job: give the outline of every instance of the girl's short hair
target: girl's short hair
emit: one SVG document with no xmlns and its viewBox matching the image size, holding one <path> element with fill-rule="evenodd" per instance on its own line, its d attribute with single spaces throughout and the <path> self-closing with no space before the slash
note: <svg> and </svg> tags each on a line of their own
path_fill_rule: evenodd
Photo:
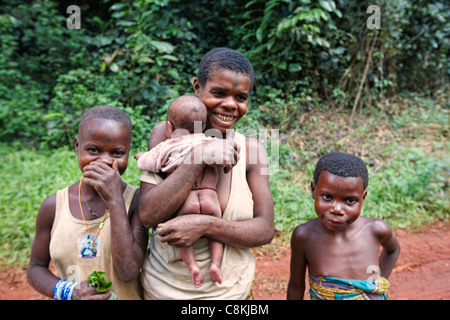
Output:
<svg viewBox="0 0 450 320">
<path fill-rule="evenodd" d="M 113 120 L 125 124 L 129 129 L 130 137 L 132 133 L 132 124 L 130 119 L 128 115 L 122 110 L 118 108 L 110 106 L 104 105 L 98 105 L 100 106 L 95 106 L 85 111 L 82 116 L 79 125 L 79 132 L 83 129 L 87 122 L 92 119 L 102 119 Z"/>
</svg>

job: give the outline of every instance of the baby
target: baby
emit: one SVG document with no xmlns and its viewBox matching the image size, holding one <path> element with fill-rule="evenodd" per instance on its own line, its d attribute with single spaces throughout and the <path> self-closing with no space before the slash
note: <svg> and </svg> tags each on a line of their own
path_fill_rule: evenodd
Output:
<svg viewBox="0 0 450 320">
<path fill-rule="evenodd" d="M 207 137 L 202 133 L 194 133 L 195 124 L 201 124 L 201 132 L 205 129 L 207 117 L 207 108 L 197 97 L 185 95 L 179 97 L 172 102 L 168 110 L 166 125 L 166 135 L 169 139 L 159 144 L 148 152 L 136 154 L 138 159 L 137 166 L 141 171 L 158 172 L 162 171 L 168 173 L 172 172 L 185 161 L 185 156 L 189 155 L 193 149 L 215 138 Z M 216 190 L 219 175 L 216 167 L 206 166 L 202 174 L 197 179 L 186 200 L 178 212 L 179 215 L 188 214 L 206 214 L 218 217 L 222 216 L 221 210 Z M 200 287 L 205 281 L 196 262 L 193 246 L 185 248 L 180 248 L 181 257 L 186 264 L 190 271 L 193 282 L 196 287 Z M 209 240 L 211 259 L 210 272 L 212 281 L 223 283 L 220 271 L 220 264 L 223 252 L 223 244 L 213 240 Z"/>
</svg>

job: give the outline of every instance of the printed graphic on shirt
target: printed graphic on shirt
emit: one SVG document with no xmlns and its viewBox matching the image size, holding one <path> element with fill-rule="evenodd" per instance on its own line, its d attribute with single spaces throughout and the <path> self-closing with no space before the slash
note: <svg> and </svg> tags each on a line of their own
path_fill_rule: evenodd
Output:
<svg viewBox="0 0 450 320">
<path fill-rule="evenodd" d="M 101 254 L 100 250 L 101 246 L 100 245 L 101 237 L 96 237 L 95 241 L 93 240 L 91 234 L 87 233 L 79 237 L 77 242 L 78 244 L 78 258 L 88 259 L 92 259 L 100 256 Z"/>
</svg>

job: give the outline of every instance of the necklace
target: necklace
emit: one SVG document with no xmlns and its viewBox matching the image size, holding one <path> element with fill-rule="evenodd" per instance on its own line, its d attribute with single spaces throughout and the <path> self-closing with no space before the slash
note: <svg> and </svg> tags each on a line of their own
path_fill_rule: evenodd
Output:
<svg viewBox="0 0 450 320">
<path fill-rule="evenodd" d="M 109 212 L 108 208 L 101 222 L 100 223 L 99 228 L 95 236 L 92 236 L 91 232 L 89 228 L 85 219 L 85 218 L 81 203 L 81 185 L 83 177 L 80 179 L 79 186 L 79 203 L 80 209 L 83 219 L 85 226 L 92 240 L 92 251 L 95 255 L 97 253 L 97 249 L 96 247 L 97 245 L 96 240 L 101 230 L 103 229 L 105 220 Z"/>
<path fill-rule="evenodd" d="M 84 190 L 80 185 L 81 191 L 82 193 L 84 198 L 84 202 L 85 202 L 87 207 L 88 207 L 89 212 L 93 215 L 97 216 L 97 218 L 100 218 L 99 214 L 95 213 L 89 206 L 84 192 Z M 108 206 L 107 206 L 105 211 L 105 215 L 107 214 L 109 210 Z"/>
</svg>

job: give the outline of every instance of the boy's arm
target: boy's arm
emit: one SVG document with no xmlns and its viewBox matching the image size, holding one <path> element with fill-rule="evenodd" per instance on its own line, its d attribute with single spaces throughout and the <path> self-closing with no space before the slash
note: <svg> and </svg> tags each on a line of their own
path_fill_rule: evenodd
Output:
<svg viewBox="0 0 450 320">
<path fill-rule="evenodd" d="M 375 234 L 379 240 L 382 247 L 382 251 L 380 255 L 379 261 L 380 273 L 381 276 L 387 278 L 389 277 L 396 263 L 400 253 L 400 245 L 392 230 L 388 224 L 383 221 L 376 221 L 374 230 Z"/>
<path fill-rule="evenodd" d="M 304 251 L 304 247 L 306 236 L 303 226 L 298 226 L 294 231 L 291 238 L 291 252 L 290 273 L 290 277 L 287 290 L 287 300 L 303 300 L 304 296 L 305 286 L 306 262 Z"/>
</svg>

